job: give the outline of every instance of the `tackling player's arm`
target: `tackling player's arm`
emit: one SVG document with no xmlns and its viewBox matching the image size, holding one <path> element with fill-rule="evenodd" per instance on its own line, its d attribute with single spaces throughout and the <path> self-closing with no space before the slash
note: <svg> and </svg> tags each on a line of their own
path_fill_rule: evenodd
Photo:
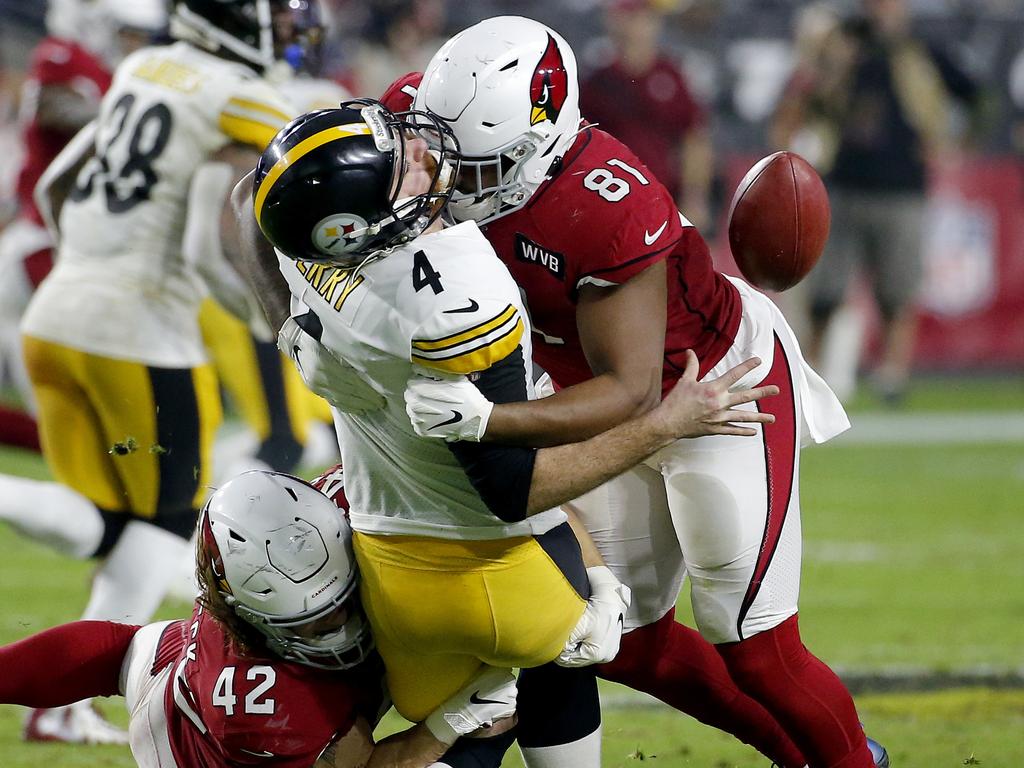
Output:
<svg viewBox="0 0 1024 768">
<path fill-rule="evenodd" d="M 348 732 L 330 744 L 315 763 L 313 768 L 424 768 L 436 762 L 447 751 L 448 746 L 437 740 L 423 724 L 419 725 L 388 737 L 375 745 L 370 726 L 364 718 L 359 718 Z"/>
<path fill-rule="evenodd" d="M 431 713 L 424 722 L 388 737 L 374 746 L 371 727 L 364 717 L 358 718 L 348 732 L 329 745 L 313 768 L 426 768 L 438 761 L 458 739 L 465 736 L 497 736 L 514 726 L 517 695 L 516 679 L 511 670 L 484 666 L 482 671 Z"/>
<path fill-rule="evenodd" d="M 587 439 L 617 424 L 651 410 L 660 401 L 667 297 L 664 261 L 659 261 L 623 284 L 612 287 L 583 286 L 580 291 L 576 319 L 582 346 L 595 377 L 544 399 L 496 406 L 491 414 L 484 440 L 546 446 Z"/>
<path fill-rule="evenodd" d="M 777 387 L 759 387 L 735 393 L 728 389 L 760 362 L 756 359 L 747 360 L 711 382 L 697 382 L 699 366 L 695 353 L 688 351 L 686 369 L 671 393 L 653 409 L 586 440 L 565 445 L 536 449 L 513 445 L 463 440 L 450 443 L 450 448 L 489 510 L 502 520 L 516 521 L 567 502 L 610 480 L 692 430 L 695 421 L 725 425 L 720 430 L 734 433 L 742 428 L 729 425 L 733 421 L 746 420 L 770 423 L 775 419 L 771 414 L 735 410 L 735 406 L 778 393 Z M 494 411 L 502 404 L 526 401 L 525 362 L 515 334 L 505 336 L 484 349 L 478 346 L 472 352 L 476 361 L 484 351 L 497 351 L 511 340 L 517 346 L 475 375 L 475 381 L 421 381 L 443 392 L 457 386 L 461 394 L 471 391 L 478 402 L 495 403 Z M 459 397 L 457 407 L 446 412 L 464 416 L 456 410 L 469 400 Z M 441 369 L 446 374 L 464 372 L 450 368 Z M 553 400 L 555 396 L 531 403 Z"/>
<path fill-rule="evenodd" d="M 681 437 L 703 413 L 717 413 L 727 420 L 730 413 L 746 413 L 733 410 L 736 405 L 777 394 L 779 390 L 773 385 L 737 392 L 728 391 L 738 380 L 761 363 L 753 357 L 711 382 L 699 383 L 697 379 L 699 367 L 696 355 L 688 350 L 686 368 L 678 383 L 662 402 L 652 410 L 585 441 L 537 450 L 531 479 L 528 506 L 530 514 L 567 502 L 615 477 Z M 773 423 L 774 415 L 760 414 L 762 423 Z"/>
</svg>

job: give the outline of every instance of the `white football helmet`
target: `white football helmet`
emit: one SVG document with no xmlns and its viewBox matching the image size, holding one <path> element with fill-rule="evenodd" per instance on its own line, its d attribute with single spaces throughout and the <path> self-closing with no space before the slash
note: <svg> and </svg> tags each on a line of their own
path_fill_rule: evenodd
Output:
<svg viewBox="0 0 1024 768">
<path fill-rule="evenodd" d="M 450 125 L 460 144 L 463 158 L 459 187 L 447 208 L 455 219 L 487 222 L 521 207 L 547 176 L 553 163 L 570 146 L 579 129 L 580 117 L 577 63 L 573 51 L 559 34 L 538 22 L 523 17 L 509 16 L 489 18 L 455 35 L 435 55 L 425 70 L 413 107 L 433 114 Z"/>
<path fill-rule="evenodd" d="M 358 573 L 351 545 L 351 531 L 342 511 L 326 496 L 300 479 L 280 473 L 250 470 L 229 481 L 212 495 L 200 515 L 198 543 L 212 564 L 218 592 L 239 617 L 265 636 L 268 648 L 282 658 L 317 668 L 346 669 L 366 659 L 373 646 L 369 625 L 358 602 Z"/>
</svg>

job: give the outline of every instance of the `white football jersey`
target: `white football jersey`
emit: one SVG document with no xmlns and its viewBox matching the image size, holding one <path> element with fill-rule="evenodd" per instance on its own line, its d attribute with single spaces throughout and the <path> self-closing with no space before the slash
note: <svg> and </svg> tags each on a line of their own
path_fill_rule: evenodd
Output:
<svg viewBox="0 0 1024 768">
<path fill-rule="evenodd" d="M 523 352 L 523 376 L 527 394 L 533 395 L 529 321 L 517 286 L 473 221 L 420 237 L 380 259 L 352 271 L 292 261 L 279 254 L 279 263 L 293 296 L 292 313 L 296 318 L 312 310 L 322 325 L 321 344 L 358 371 L 364 380 L 386 399 L 385 408 L 363 415 L 335 413 L 353 529 L 369 533 L 413 535 L 461 539 L 492 539 L 540 534 L 566 520 L 562 510 L 550 510 L 510 524 L 495 516 L 481 498 L 444 440 L 416 436 L 405 410 L 404 393 L 414 365 L 448 373 L 469 374 L 485 370 L 521 347 Z"/>
<path fill-rule="evenodd" d="M 234 140 L 261 151 L 295 112 L 278 93 L 246 66 L 221 59 L 182 41 L 171 45 L 142 49 L 122 61 L 100 109 L 94 156 L 85 163 L 59 216 L 60 242 L 56 266 L 36 296 L 22 324 L 25 333 L 102 355 L 167 367 L 192 367 L 206 359 L 196 317 L 205 288 L 181 253 L 189 189 L 194 171 L 217 151 Z"/>
</svg>

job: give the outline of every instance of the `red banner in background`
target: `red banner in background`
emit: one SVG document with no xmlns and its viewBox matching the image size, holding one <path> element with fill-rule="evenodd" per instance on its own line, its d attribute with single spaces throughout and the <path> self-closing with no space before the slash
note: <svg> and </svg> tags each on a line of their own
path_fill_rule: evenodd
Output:
<svg viewBox="0 0 1024 768">
<path fill-rule="evenodd" d="M 1024 367 L 1024 164 L 1012 157 L 975 158 L 933 169 L 923 243 L 924 277 L 919 303 L 921 321 L 915 355 L 916 366 L 932 370 L 1003 369 Z M 739 274 L 728 248 L 723 221 L 714 251 L 717 268 L 729 274 Z M 727 189 L 732 190 L 757 157 L 732 158 L 726 165 Z M 876 346 L 870 341 L 877 334 L 877 319 L 870 301 L 858 287 L 852 297 L 854 305 L 869 314 L 869 351 Z M 780 300 L 788 314 L 797 311 L 792 301 Z M 802 317 L 790 317 L 796 328 L 803 327 Z"/>
</svg>

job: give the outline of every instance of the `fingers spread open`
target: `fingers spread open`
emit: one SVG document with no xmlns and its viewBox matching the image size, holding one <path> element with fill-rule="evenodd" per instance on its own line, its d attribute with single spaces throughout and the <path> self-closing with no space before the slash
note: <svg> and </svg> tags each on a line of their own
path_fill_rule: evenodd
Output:
<svg viewBox="0 0 1024 768">
<path fill-rule="evenodd" d="M 759 433 L 754 428 L 748 427 L 743 427 L 727 423 L 715 425 L 710 434 L 723 435 L 731 435 L 751 437 L 755 436 Z"/>
<path fill-rule="evenodd" d="M 724 384 L 728 389 L 749 372 L 761 364 L 761 360 L 756 357 L 752 357 L 735 366 L 726 372 L 715 382 Z"/>
<path fill-rule="evenodd" d="M 731 409 L 722 411 L 715 416 L 714 422 L 721 424 L 732 422 L 759 423 L 769 424 L 774 423 L 775 419 L 774 414 L 756 411 L 740 410 Z"/>
<path fill-rule="evenodd" d="M 777 395 L 780 391 L 778 386 L 774 385 L 765 385 L 767 386 L 757 387 L 730 393 L 728 403 L 731 406 L 756 401 L 765 397 Z"/>
</svg>

